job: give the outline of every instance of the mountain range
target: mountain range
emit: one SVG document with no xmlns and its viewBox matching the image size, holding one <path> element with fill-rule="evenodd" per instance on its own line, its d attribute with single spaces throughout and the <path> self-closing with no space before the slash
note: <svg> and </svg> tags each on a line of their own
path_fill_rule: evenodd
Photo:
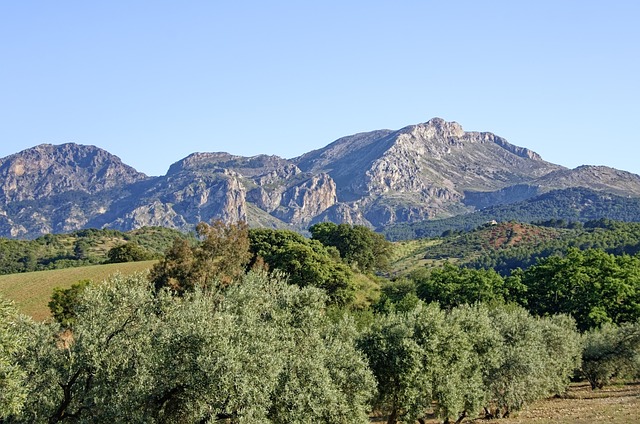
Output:
<svg viewBox="0 0 640 424">
<path fill-rule="evenodd" d="M 145 226 L 161 226 L 191 231 L 198 222 L 219 219 L 229 221 L 246 220 L 250 225 L 303 230 L 317 222 L 328 221 L 367 225 L 374 228 L 456 216 L 492 207 L 520 202 L 553 191 L 582 187 L 625 198 L 640 198 L 640 175 L 601 166 L 583 166 L 571 169 L 545 161 L 536 152 L 516 146 L 489 132 L 467 132 L 457 123 L 435 118 L 426 122 L 396 130 L 380 130 L 343 137 L 322 148 L 292 159 L 266 155 L 244 157 L 222 152 L 192 154 L 172 164 L 165 176 L 150 177 L 125 164 L 117 157 L 97 147 L 71 143 L 60 145 L 43 144 L 0 159 L 0 237 L 34 238 L 44 234 L 66 232 L 84 228 L 111 228 L 125 231 Z"/>
</svg>

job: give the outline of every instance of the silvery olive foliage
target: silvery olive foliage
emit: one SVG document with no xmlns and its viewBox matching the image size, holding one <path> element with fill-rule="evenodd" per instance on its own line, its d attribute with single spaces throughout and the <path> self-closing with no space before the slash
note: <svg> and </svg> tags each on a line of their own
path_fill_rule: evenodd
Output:
<svg viewBox="0 0 640 424">
<path fill-rule="evenodd" d="M 326 296 L 320 289 L 293 287 L 263 273 L 248 273 L 240 283 L 215 292 L 198 289 L 179 297 L 167 290 L 155 291 L 144 275 L 114 278 L 107 283 L 86 288 L 77 307 L 77 320 L 72 330 L 62 331 L 56 323 L 34 324 L 26 335 L 30 343 L 20 362 L 28 392 L 22 410 L 4 413 L 6 422 L 92 422 L 186 423 L 225 420 L 232 423 L 267 422 L 278 423 L 301 422 L 365 422 L 375 382 L 362 355 L 355 349 L 355 327 L 347 319 L 332 324 L 324 315 Z"/>
<path fill-rule="evenodd" d="M 31 322 L 25 317 L 20 315 L 10 301 L 0 297 L 0 417 L 20 412 L 27 397 L 27 391 L 24 385 L 26 374 L 16 361 L 25 352 L 28 344 L 26 335 L 22 328 Z"/>
<path fill-rule="evenodd" d="M 606 324 L 599 328 L 591 329 L 583 335 L 584 348 L 582 354 L 582 364 L 581 373 L 590 383 L 593 389 L 605 387 L 613 377 L 635 377 L 640 376 L 640 320 L 634 323 L 626 323 L 619 326 L 611 324 Z"/>
<path fill-rule="evenodd" d="M 388 417 L 387 423 L 410 422 L 423 419 L 428 412 L 434 412 L 446 423 L 453 421 L 460 422 L 467 417 L 476 417 L 483 409 L 485 417 L 505 417 L 538 399 L 564 391 L 574 370 L 580 363 L 580 337 L 573 320 L 567 316 L 536 318 L 520 307 L 514 306 L 489 307 L 481 304 L 460 306 L 445 312 L 435 303 L 427 305 L 420 301 L 413 310 L 378 315 L 371 327 L 359 338 L 359 346 L 365 354 L 378 383 L 378 395 L 374 404 L 377 412 Z"/>
</svg>

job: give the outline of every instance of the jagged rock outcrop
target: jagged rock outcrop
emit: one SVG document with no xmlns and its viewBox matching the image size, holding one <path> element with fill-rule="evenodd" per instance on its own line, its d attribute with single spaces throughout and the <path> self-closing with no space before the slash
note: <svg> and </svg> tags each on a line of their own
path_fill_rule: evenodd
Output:
<svg viewBox="0 0 640 424">
<path fill-rule="evenodd" d="M 173 164 L 163 177 L 146 177 L 104 150 L 70 143 L 58 146 L 43 145 L 0 159 L 0 235 L 7 237 L 34 237 L 50 232 L 64 232 L 90 227 L 106 227 L 124 230 L 153 225 L 190 230 L 199 222 L 220 219 L 228 221 L 247 220 L 250 225 L 303 230 L 313 223 L 329 221 L 381 227 L 386 225 L 452 216 L 491 206 L 524 200 L 554 189 L 572 187 L 588 187 L 606 193 L 640 197 L 640 176 L 606 167 L 583 166 L 572 170 L 545 161 L 535 152 L 512 144 L 490 132 L 467 132 L 457 123 L 436 118 L 397 130 L 380 130 L 343 137 L 325 147 L 290 160 L 268 155 L 244 157 L 222 152 L 195 153 Z"/>
<path fill-rule="evenodd" d="M 282 194 L 281 201 L 281 207 L 275 211 L 274 215 L 283 221 L 298 224 L 308 223 L 314 218 L 332 206 L 337 203 L 336 184 L 328 174 L 323 173 L 316 176 L 312 176 L 301 184 L 290 187 Z"/>
<path fill-rule="evenodd" d="M 163 203 L 157 200 L 149 204 L 137 207 L 120 218 L 113 221 L 110 227 L 124 231 L 133 228 L 138 228 L 146 226 L 160 226 L 170 228 L 186 228 L 188 225 L 187 221 L 173 209 L 173 205 Z"/>
</svg>

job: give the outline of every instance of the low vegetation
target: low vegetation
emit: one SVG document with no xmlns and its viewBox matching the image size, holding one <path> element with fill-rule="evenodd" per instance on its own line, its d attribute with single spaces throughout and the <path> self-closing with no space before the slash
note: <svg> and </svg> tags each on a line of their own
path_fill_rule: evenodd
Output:
<svg viewBox="0 0 640 424">
<path fill-rule="evenodd" d="M 569 398 L 572 379 L 583 378 L 597 391 L 614 382 L 640 378 L 640 256 L 636 255 L 640 232 L 639 225 L 600 221 L 577 225 L 564 221 L 550 221 L 533 224 L 488 224 L 470 232 L 452 232 L 440 238 L 391 244 L 365 227 L 321 223 L 310 228 L 311 239 L 287 230 L 250 229 L 244 224 L 199 224 L 195 239 L 177 238 L 159 262 L 120 262 L 145 258 L 138 242 L 131 241 L 110 248 L 111 267 L 146 266 L 152 272 L 117 276 L 99 284 L 81 277 L 57 286 L 49 282 L 48 301 L 54 318 L 41 322 L 25 317 L 10 302 L 0 302 L 0 389 L 0 422 L 272 422 L 422 422 L 460 423 L 478 418 L 500 418 L 508 422 L 532 404 L 552 397 Z M 527 249 L 538 257 L 531 264 L 501 272 L 477 264 L 487 251 L 506 255 Z M 0 277 L 0 291 L 6 278 L 35 277 L 38 272 Z"/>
</svg>

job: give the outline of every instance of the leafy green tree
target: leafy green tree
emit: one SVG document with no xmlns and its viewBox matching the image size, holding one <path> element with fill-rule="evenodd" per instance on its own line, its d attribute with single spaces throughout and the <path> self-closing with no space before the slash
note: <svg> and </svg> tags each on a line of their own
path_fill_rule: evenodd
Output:
<svg viewBox="0 0 640 424">
<path fill-rule="evenodd" d="M 435 404 L 435 413 L 449 423 L 451 417 L 461 420 L 466 416 L 467 404 L 467 389 L 472 381 L 467 381 L 468 373 L 475 371 L 468 368 L 472 352 L 470 340 L 455 320 L 449 319 L 446 312 L 440 308 L 435 302 L 426 306 L 421 305 L 413 311 L 416 315 L 415 326 L 415 339 L 422 351 L 422 355 L 425 372 L 431 384 L 431 399 Z"/>
<path fill-rule="evenodd" d="M 328 294 L 332 303 L 340 305 L 350 304 L 354 298 L 355 288 L 352 280 L 354 275 L 349 268 L 339 260 L 338 255 L 334 255 L 331 251 L 316 240 L 310 240 L 295 232 L 286 230 L 258 229 L 250 229 L 249 234 L 251 251 L 254 256 L 254 263 L 262 261 L 271 269 L 277 269 L 286 273 L 291 283 L 302 287 L 311 286 L 324 289 Z"/>
<path fill-rule="evenodd" d="M 75 259 L 80 260 L 84 260 L 89 258 L 89 251 L 90 245 L 88 241 L 83 239 L 78 239 L 74 244 L 74 251 L 73 249 Z"/>
<path fill-rule="evenodd" d="M 348 422 L 359 423 L 368 421 L 369 403 L 375 391 L 375 381 L 362 354 L 357 350 L 354 343 L 357 333 L 351 320 L 344 319 L 332 324 L 327 323 L 315 298 L 306 296 L 295 299 L 296 304 L 290 304 L 294 313 L 288 316 L 281 339 L 285 343 L 287 355 L 273 394 L 271 407 L 268 416 L 273 423 L 304 422 Z M 315 303 L 316 307 L 298 309 L 304 305 L 311 305 Z"/>
<path fill-rule="evenodd" d="M 498 366 L 501 353 L 498 348 L 498 335 L 494 328 L 489 314 L 489 310 L 484 304 L 464 305 L 452 309 L 446 316 L 443 326 L 450 331 L 438 330 L 446 336 L 439 338 L 437 360 L 438 366 L 435 375 L 437 382 L 435 397 L 437 401 L 436 412 L 447 423 L 454 417 L 456 423 L 461 423 L 466 417 L 475 417 L 483 406 L 487 406 L 491 398 L 490 394 L 485 385 L 489 378 L 490 370 Z"/>
<path fill-rule="evenodd" d="M 580 348 L 579 337 L 572 319 L 565 317 L 539 319 L 532 316 L 522 308 L 513 306 L 493 309 L 490 313 L 492 325 L 496 332 L 499 355 L 498 361 L 486 371 L 485 385 L 496 408 L 487 415 L 497 417 L 505 417 L 534 401 L 565 390 L 575 366 L 579 365 Z"/>
<path fill-rule="evenodd" d="M 539 320 L 538 322 L 541 329 L 543 340 L 545 347 L 544 352 L 546 357 L 545 361 L 546 377 L 545 385 L 549 395 L 564 395 L 569 386 L 570 380 L 581 366 L 582 358 L 582 338 L 577 329 L 575 320 L 569 314 L 556 314 Z"/>
<path fill-rule="evenodd" d="M 438 302 L 443 307 L 448 309 L 463 304 L 472 304 L 478 302 L 494 302 L 503 303 L 519 298 L 524 288 L 517 280 L 511 279 L 507 281 L 493 270 L 477 270 L 458 267 L 447 262 L 443 268 L 430 270 L 424 268 L 413 272 L 409 277 L 416 282 L 418 297 L 426 302 Z"/>
<path fill-rule="evenodd" d="M 375 408 L 388 415 L 387 424 L 395 424 L 400 420 L 408 422 L 412 422 L 423 416 L 426 409 L 431 406 L 432 394 L 432 385 L 427 370 L 423 350 L 415 337 L 415 324 L 417 317 L 415 311 L 404 313 L 393 313 L 377 316 L 372 326 L 360 337 L 358 345 L 367 358 L 369 366 L 377 381 L 378 393 L 374 403 Z"/>
<path fill-rule="evenodd" d="M 386 240 L 384 236 L 364 226 L 344 224 L 337 224 L 330 222 L 323 222 L 311 226 L 309 230 L 314 240 L 320 241 L 323 245 L 336 247 L 340 253 L 341 257 L 350 265 L 364 272 L 370 272 L 378 270 L 386 270 L 389 265 L 389 258 L 391 250 L 391 243 Z"/>
<path fill-rule="evenodd" d="M 150 279 L 157 288 L 168 287 L 180 293 L 192 290 L 196 287 L 207 288 L 217 288 L 229 285 L 241 278 L 251 257 L 249 250 L 248 225 L 244 222 L 226 224 L 221 221 L 215 221 L 210 225 L 201 222 L 196 229 L 200 242 L 192 246 L 186 239 L 175 238 L 173 246 L 167 251 L 164 258 L 152 268 Z"/>
<path fill-rule="evenodd" d="M 592 329 L 583 334 L 584 348 L 582 354 L 582 374 L 590 382 L 592 389 L 601 388 L 608 384 L 612 378 L 634 376 L 640 374 L 640 320 L 635 323 L 625 323 L 619 326 L 611 324 L 606 324 L 601 327 Z"/>
<path fill-rule="evenodd" d="M 54 319 L 64 327 L 72 327 L 76 319 L 76 313 L 75 308 L 83 291 L 91 284 L 91 280 L 81 280 L 70 287 L 66 289 L 59 287 L 54 288 L 48 306 Z"/>
<path fill-rule="evenodd" d="M 95 421 L 103 422 L 128 420 L 141 422 L 143 416 L 136 407 L 140 398 L 137 389 L 146 385 L 148 376 L 144 359 L 145 351 L 151 351 L 149 324 L 145 318 L 151 317 L 155 300 L 153 294 L 144 284 L 144 277 L 140 276 L 128 280 L 118 277 L 107 284 L 91 285 L 84 289 L 75 307 L 76 319 L 72 332 L 63 330 L 57 322 L 38 324 L 32 328 L 28 353 L 20 360 L 28 375 L 29 394 L 22 416 L 9 422 L 51 422 L 71 421 L 81 423 Z"/>
<path fill-rule="evenodd" d="M 554 256 L 543 260 L 522 273 L 522 282 L 527 288 L 526 294 L 528 309 L 539 315 L 561 313 L 570 313 L 576 320 L 579 329 L 583 331 L 607 323 L 635 322 L 640 316 L 640 257 L 615 256 L 596 249 L 583 251 L 573 248 L 564 257 Z"/>
<path fill-rule="evenodd" d="M 127 242 L 127 243 L 111 248 L 107 253 L 107 263 L 124 263 L 129 262 L 144 261 L 152 259 L 154 257 L 148 251 L 136 243 L 132 242 Z"/>
<path fill-rule="evenodd" d="M 194 255 L 194 248 L 187 239 L 176 238 L 170 248 L 166 251 L 164 256 L 158 263 L 154 265 L 150 272 L 149 278 L 157 290 L 167 287 L 177 292 L 193 291 L 198 285 L 192 276 L 196 267 Z"/>
<path fill-rule="evenodd" d="M 373 305 L 373 309 L 379 313 L 387 313 L 393 311 L 405 312 L 413 309 L 420 300 L 417 296 L 416 291 L 416 285 L 414 281 L 407 279 L 400 279 L 384 283 L 381 288 L 381 295 L 377 302 Z"/>
</svg>

